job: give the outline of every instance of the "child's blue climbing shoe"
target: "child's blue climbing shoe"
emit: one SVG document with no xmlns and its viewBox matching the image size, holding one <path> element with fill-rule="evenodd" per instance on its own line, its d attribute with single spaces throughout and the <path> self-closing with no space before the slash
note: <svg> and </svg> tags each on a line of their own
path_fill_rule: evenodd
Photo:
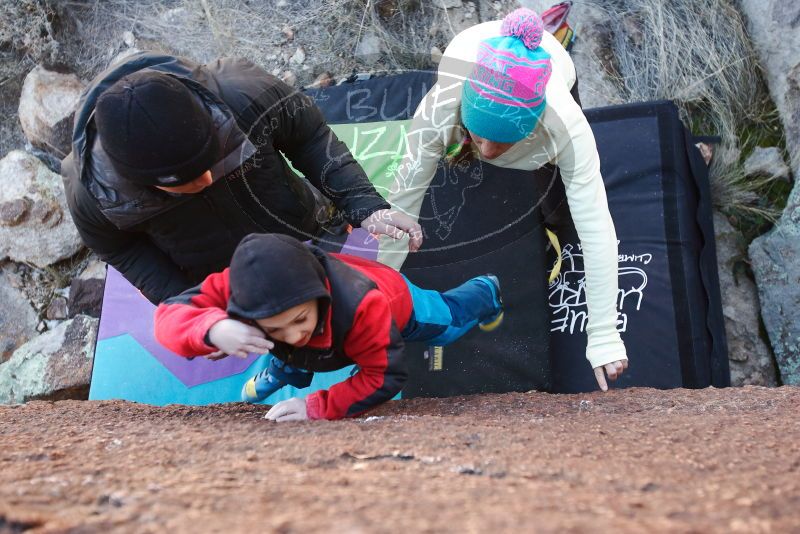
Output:
<svg viewBox="0 0 800 534">
<path fill-rule="evenodd" d="M 275 377 L 269 373 L 269 367 L 249 379 L 243 386 L 241 394 L 242 401 L 253 403 L 259 402 L 265 399 L 270 395 L 285 385 Z"/>
<path fill-rule="evenodd" d="M 243 401 L 251 403 L 260 402 L 286 385 L 290 385 L 300 389 L 308 387 L 313 379 L 313 373 L 305 370 L 296 368 L 286 364 L 276 357 L 272 357 L 269 366 L 248 380 L 242 388 L 241 397 Z"/>
<path fill-rule="evenodd" d="M 498 328 L 503 321 L 504 315 L 503 304 L 500 289 L 499 279 L 494 275 L 489 274 L 487 275 L 478 277 L 476 278 L 486 283 L 490 288 L 492 292 L 493 298 L 497 311 L 494 315 L 483 321 L 479 322 L 478 326 L 483 331 L 490 332 Z"/>
</svg>

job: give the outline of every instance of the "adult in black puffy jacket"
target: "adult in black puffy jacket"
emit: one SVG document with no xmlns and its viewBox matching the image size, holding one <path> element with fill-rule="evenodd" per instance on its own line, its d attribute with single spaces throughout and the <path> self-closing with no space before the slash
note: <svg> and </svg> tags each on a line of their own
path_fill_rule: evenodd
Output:
<svg viewBox="0 0 800 534">
<path fill-rule="evenodd" d="M 330 217 L 330 201 L 351 225 L 397 238 L 406 233 L 414 236 L 411 248 L 418 249 L 422 237 L 416 222 L 392 211 L 370 183 L 361 167 L 329 128 L 313 101 L 247 60 L 226 58 L 204 65 L 171 56 L 140 52 L 102 72 L 84 91 L 75 118 L 72 151 L 61 164 L 69 208 L 83 241 L 104 260 L 116 268 L 152 302 L 158 303 L 199 283 L 209 274 L 226 268 L 240 239 L 253 232 L 279 232 L 305 240 L 319 236 Z M 284 157 L 305 177 L 293 173 Z"/>
</svg>

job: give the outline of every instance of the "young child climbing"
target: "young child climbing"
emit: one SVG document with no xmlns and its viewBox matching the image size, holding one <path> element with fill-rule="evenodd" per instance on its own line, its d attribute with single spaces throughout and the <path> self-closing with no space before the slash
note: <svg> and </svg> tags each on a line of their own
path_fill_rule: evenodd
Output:
<svg viewBox="0 0 800 534">
<path fill-rule="evenodd" d="M 408 376 L 403 354 L 404 341 L 423 341 L 435 346 L 451 343 L 476 326 L 491 331 L 502 323 L 503 311 L 499 282 L 493 275 L 478 276 L 447 292 L 421 289 L 390 267 L 354 256 L 324 252 L 316 246 L 279 234 L 250 234 L 237 246 L 229 268 L 210 275 L 199 285 L 163 302 L 155 312 L 155 334 L 160 343 L 182 356 L 245 357 L 250 353 L 272 352 L 274 365 L 245 382 L 243 397 L 252 402 L 265 399 L 277 375 L 293 385 L 310 383 L 311 372 L 331 371 L 355 364 L 359 372 L 326 390 L 316 391 L 303 399 L 293 398 L 275 404 L 265 418 L 277 421 L 313 419 L 336 419 L 357 415 L 394 397 L 402 388 Z"/>
</svg>

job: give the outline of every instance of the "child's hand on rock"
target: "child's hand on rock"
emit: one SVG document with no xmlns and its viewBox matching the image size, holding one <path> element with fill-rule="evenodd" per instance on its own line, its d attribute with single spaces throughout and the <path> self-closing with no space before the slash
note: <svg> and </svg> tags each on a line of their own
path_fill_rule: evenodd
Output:
<svg viewBox="0 0 800 534">
<path fill-rule="evenodd" d="M 293 398 L 278 402 L 265 414 L 265 419 L 273 420 L 277 422 L 296 421 L 308 420 L 305 399 Z"/>
<path fill-rule="evenodd" d="M 264 333 L 259 329 L 236 320 L 224 319 L 214 324 L 208 331 L 208 337 L 212 344 L 223 353 L 242 358 L 246 358 L 250 353 L 263 354 L 270 351 L 274 347 L 274 343 L 267 339 Z"/>
</svg>

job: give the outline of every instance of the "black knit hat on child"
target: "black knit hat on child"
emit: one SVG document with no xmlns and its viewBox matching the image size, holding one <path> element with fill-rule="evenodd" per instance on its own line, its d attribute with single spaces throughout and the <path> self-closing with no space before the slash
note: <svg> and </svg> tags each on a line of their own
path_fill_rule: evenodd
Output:
<svg viewBox="0 0 800 534">
<path fill-rule="evenodd" d="M 227 308 L 228 314 L 248 319 L 260 319 L 274 316 L 304 302 L 317 299 L 320 305 L 320 319 L 324 318 L 331 298 L 326 285 L 327 279 L 324 268 L 309 247 L 292 237 L 278 234 L 250 234 L 239 243 L 232 257 L 229 274 L 231 292 Z"/>
<path fill-rule="evenodd" d="M 175 186 L 187 183 L 199 177 L 221 158 L 221 147 L 217 137 L 211 114 L 196 95 L 180 81 L 169 75 L 152 71 L 140 71 L 122 78 L 101 94 L 95 107 L 95 121 L 103 148 L 108 155 L 114 167 L 124 178 L 142 185 L 159 186 Z"/>
</svg>

